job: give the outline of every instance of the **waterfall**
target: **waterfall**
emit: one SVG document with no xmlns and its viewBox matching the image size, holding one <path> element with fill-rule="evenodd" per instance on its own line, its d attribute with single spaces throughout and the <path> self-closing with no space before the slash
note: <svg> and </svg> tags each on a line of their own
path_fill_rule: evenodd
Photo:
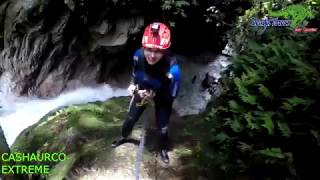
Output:
<svg viewBox="0 0 320 180">
<path fill-rule="evenodd" d="M 52 110 L 64 106 L 76 104 L 82 104 L 90 102 L 100 101 L 104 101 L 113 97 L 126 96 L 128 95 L 126 90 L 124 89 L 113 88 L 106 84 L 93 87 L 82 87 L 69 92 L 65 92 L 54 98 L 48 99 L 41 99 L 33 97 L 17 97 L 12 94 L 9 90 L 13 87 L 10 81 L 10 75 L 4 74 L 0 79 L 1 88 L 1 92 L 0 97 L 1 102 L 0 106 L 2 106 L 0 110 L 0 124 L 3 130 L 9 146 L 13 143 L 17 136 L 27 127 L 32 125 L 37 122 L 45 115 Z"/>
</svg>

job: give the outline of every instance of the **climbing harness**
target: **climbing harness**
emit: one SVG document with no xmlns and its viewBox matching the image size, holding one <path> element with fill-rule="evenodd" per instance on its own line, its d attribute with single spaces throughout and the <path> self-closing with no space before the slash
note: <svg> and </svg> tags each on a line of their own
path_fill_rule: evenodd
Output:
<svg viewBox="0 0 320 180">
<path fill-rule="evenodd" d="M 148 96 L 144 97 L 143 97 L 140 102 L 136 103 L 136 106 L 144 106 L 148 104 L 150 100 L 150 97 L 146 97 Z M 153 93 L 152 91 L 151 93 Z"/>
<path fill-rule="evenodd" d="M 147 90 L 147 93 L 148 91 L 150 96 L 146 96 L 142 98 L 140 96 L 138 93 L 139 91 L 139 87 L 137 84 L 135 91 L 134 89 L 134 94 L 138 94 L 141 99 L 140 102 L 136 103 L 136 106 L 144 106 L 148 104 L 151 99 L 150 97 L 154 97 L 155 94 L 154 93 L 152 90 Z"/>
</svg>

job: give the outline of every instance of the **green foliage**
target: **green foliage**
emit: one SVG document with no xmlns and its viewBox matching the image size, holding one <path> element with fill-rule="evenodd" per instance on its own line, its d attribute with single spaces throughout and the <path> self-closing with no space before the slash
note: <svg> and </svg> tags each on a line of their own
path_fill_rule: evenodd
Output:
<svg viewBox="0 0 320 180">
<path fill-rule="evenodd" d="M 182 9 L 186 6 L 190 6 L 190 3 L 184 0 L 164 0 L 162 1 L 163 5 L 162 3 L 162 8 L 165 10 L 170 10 L 174 9 L 175 10 L 175 14 L 179 14 L 180 13 L 183 17 L 187 17 L 186 16 L 184 13 L 184 9 Z"/>
<path fill-rule="evenodd" d="M 224 90 L 219 99 L 220 103 L 214 106 L 209 112 L 203 123 L 212 137 L 211 142 L 203 145 L 203 151 L 199 152 L 206 167 L 219 168 L 231 176 L 241 175 L 245 174 L 250 176 L 252 172 L 256 171 L 260 172 L 258 179 L 299 179 L 304 175 L 309 163 L 304 160 L 305 154 L 298 153 L 297 147 L 307 146 L 306 152 L 308 157 L 316 157 L 320 149 L 319 123 L 320 117 L 320 50 L 315 47 L 320 38 L 320 33 L 306 34 L 296 34 L 289 29 L 284 28 L 280 31 L 270 31 L 259 38 L 248 38 L 247 48 L 235 58 L 231 67 L 232 73 L 225 73 L 223 78 L 220 82 Z M 280 168 L 282 173 L 270 176 Z"/>
<path fill-rule="evenodd" d="M 233 28 L 227 33 L 227 37 L 233 44 L 234 48 L 236 52 L 240 52 L 247 48 L 249 43 L 250 39 L 262 39 L 269 34 L 264 32 L 266 31 L 270 32 L 269 35 L 273 34 L 274 32 L 281 33 L 281 29 L 285 29 L 286 28 L 272 27 L 267 27 L 265 30 L 265 27 L 252 27 L 250 24 L 252 18 L 268 18 L 272 17 L 283 18 L 291 19 L 291 29 L 299 26 L 303 27 L 307 25 L 310 20 L 315 19 L 319 19 L 320 4 L 320 0 L 312 0 L 302 1 L 299 3 L 293 3 L 289 1 L 285 0 L 273 1 L 275 0 L 260 0 L 254 2 L 251 9 L 246 10 L 244 14 L 238 17 L 237 21 L 233 24 Z M 281 9 L 274 9 L 273 5 L 278 5 Z M 289 45 L 288 43 L 285 44 Z"/>
<path fill-rule="evenodd" d="M 266 148 L 268 149 L 258 150 L 257 149 L 257 154 L 259 154 L 273 158 L 284 159 L 285 157 L 285 155 L 283 154 L 281 149 L 279 148 Z"/>
<path fill-rule="evenodd" d="M 273 99 L 273 96 L 269 89 L 262 84 L 258 84 L 260 93 L 265 97 L 268 98 Z"/>
<path fill-rule="evenodd" d="M 161 0 L 161 7 L 165 13 L 169 13 L 167 14 L 174 16 L 178 16 L 176 15 L 183 17 L 183 18 L 187 18 L 186 8 L 188 8 L 189 7 L 191 3 L 185 0 Z M 175 22 L 171 20 L 169 20 L 169 23 L 171 27 L 175 26 Z"/>
</svg>

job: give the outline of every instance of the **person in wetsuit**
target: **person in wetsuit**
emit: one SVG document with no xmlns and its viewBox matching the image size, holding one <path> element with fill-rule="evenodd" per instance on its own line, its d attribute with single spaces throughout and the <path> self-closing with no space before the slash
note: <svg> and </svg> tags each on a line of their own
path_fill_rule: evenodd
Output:
<svg viewBox="0 0 320 180">
<path fill-rule="evenodd" d="M 120 138 L 112 143 L 112 147 L 116 147 L 127 141 L 127 137 L 130 135 L 134 125 L 136 123 L 147 106 L 140 101 L 154 99 L 155 109 L 156 123 L 160 136 L 159 140 L 161 160 L 165 163 L 169 163 L 169 158 L 167 153 L 168 149 L 168 126 L 174 100 L 178 94 L 180 86 L 180 70 L 176 60 L 176 57 L 169 52 L 169 48 L 171 44 L 171 38 L 170 29 L 165 24 L 156 22 L 147 26 L 144 32 L 142 43 L 142 48 L 140 48 L 134 53 L 133 60 L 133 73 L 131 82 L 128 88 L 129 94 L 133 96 L 129 108 L 129 112 L 125 121 L 123 124 Z"/>
</svg>

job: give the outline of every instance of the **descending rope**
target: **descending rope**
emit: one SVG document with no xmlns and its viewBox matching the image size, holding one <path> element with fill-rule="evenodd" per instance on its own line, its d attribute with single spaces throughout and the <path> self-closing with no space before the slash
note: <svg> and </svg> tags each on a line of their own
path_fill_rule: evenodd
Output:
<svg viewBox="0 0 320 180">
<path fill-rule="evenodd" d="M 144 119 L 143 124 L 142 132 L 141 135 L 141 139 L 139 145 L 139 146 L 136 157 L 135 166 L 135 176 L 136 180 L 139 180 L 140 178 L 140 171 L 142 160 L 142 156 L 145 142 L 145 138 L 147 125 L 147 119 Z"/>
<path fill-rule="evenodd" d="M 145 141 L 146 131 L 147 125 L 147 121 L 148 121 L 145 117 L 143 120 L 143 126 L 141 134 L 141 139 L 139 145 L 139 146 L 136 157 L 135 166 L 135 176 L 136 180 L 139 180 L 140 178 L 140 170 L 142 161 L 142 157 Z M 143 97 L 140 102 L 135 105 L 137 106 L 143 106 L 148 104 L 150 100 L 151 99 L 147 97 Z M 150 93 L 151 96 L 155 94 L 154 93 L 152 90 Z"/>
</svg>

